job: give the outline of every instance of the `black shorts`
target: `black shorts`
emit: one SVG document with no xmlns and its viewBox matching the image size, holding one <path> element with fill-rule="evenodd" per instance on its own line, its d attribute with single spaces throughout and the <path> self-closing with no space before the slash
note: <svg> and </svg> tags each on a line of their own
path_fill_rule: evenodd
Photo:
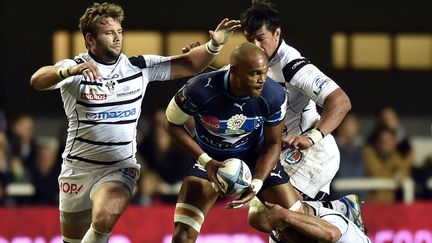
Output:
<svg viewBox="0 0 432 243">
<path fill-rule="evenodd" d="M 269 187 L 287 183 L 289 180 L 289 176 L 285 171 L 282 165 L 278 162 L 271 172 L 269 176 L 264 181 L 263 186 L 261 190 L 263 190 Z M 196 162 L 188 172 L 187 175 L 189 176 L 193 176 L 208 180 L 209 180 L 208 175 L 205 169 L 199 164 L 197 163 Z"/>
</svg>

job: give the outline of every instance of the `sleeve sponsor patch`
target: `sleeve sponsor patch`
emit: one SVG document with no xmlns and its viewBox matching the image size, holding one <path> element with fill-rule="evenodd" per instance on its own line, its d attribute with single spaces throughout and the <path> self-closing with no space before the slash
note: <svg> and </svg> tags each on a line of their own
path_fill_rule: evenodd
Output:
<svg viewBox="0 0 432 243">
<path fill-rule="evenodd" d="M 324 76 L 319 76 L 314 79 L 313 88 L 313 93 L 316 95 L 318 95 L 323 88 L 331 81 L 328 77 Z"/>
</svg>

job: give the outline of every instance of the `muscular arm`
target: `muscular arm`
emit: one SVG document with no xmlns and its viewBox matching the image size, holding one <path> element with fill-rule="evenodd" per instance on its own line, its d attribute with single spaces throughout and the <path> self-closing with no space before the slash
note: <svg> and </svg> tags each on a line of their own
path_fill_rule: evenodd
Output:
<svg viewBox="0 0 432 243">
<path fill-rule="evenodd" d="M 264 134 L 264 149 L 257 161 L 253 177 L 255 179 L 259 179 L 263 181 L 265 180 L 279 159 L 280 152 L 281 150 L 282 132 L 284 128 L 284 123 L 280 122 L 277 126 L 271 127 L 265 127 Z"/>
<path fill-rule="evenodd" d="M 58 71 L 60 67 L 54 66 L 46 66 L 42 67 L 33 74 L 30 81 L 30 85 L 35 89 L 38 90 L 42 90 L 50 87 L 62 80 L 58 75 Z"/>
<path fill-rule="evenodd" d="M 182 55 L 174 56 L 171 61 L 171 79 L 177 79 L 194 75 L 203 71 L 214 61 L 217 56 L 212 54 L 208 53 L 205 48 L 205 44 L 192 49 L 192 50 L 187 53 Z"/>
<path fill-rule="evenodd" d="M 325 220 L 314 215 L 313 209 L 308 206 L 307 209 L 308 212 L 304 213 L 300 213 L 283 208 L 281 206 L 274 204 L 266 203 L 269 209 L 266 215 L 269 222 L 272 227 L 276 229 L 284 225 L 286 227 L 283 232 L 285 238 L 290 238 L 289 232 L 296 231 L 309 238 L 317 240 L 320 242 L 336 242 L 340 239 L 342 235 L 339 229 Z"/>
<path fill-rule="evenodd" d="M 341 238 L 341 233 L 338 228 L 324 220 L 315 216 L 306 214 L 299 213 L 284 209 L 284 220 L 288 225 L 307 237 L 317 240 L 320 242 L 336 242 Z"/>
<path fill-rule="evenodd" d="M 164 126 L 166 130 L 174 141 L 184 150 L 190 154 L 195 160 L 204 152 L 194 140 L 191 136 L 190 134 L 183 125 L 177 125 L 170 122 L 165 118 L 164 121 Z"/>
<path fill-rule="evenodd" d="M 30 84 L 34 89 L 39 90 L 44 90 L 53 86 L 68 76 L 74 76 L 79 74 L 83 74 L 88 80 L 95 80 L 100 75 L 99 71 L 97 67 L 94 63 L 90 62 L 86 62 L 79 64 L 70 66 L 68 70 L 66 67 L 56 66 L 55 65 L 42 67 L 33 74 L 30 80 Z M 63 75 L 66 75 L 62 78 L 59 74 L 59 71 L 63 68 Z"/>
<path fill-rule="evenodd" d="M 320 121 L 318 127 L 324 134 L 328 134 L 332 132 L 341 122 L 345 116 L 351 108 L 351 105 L 349 97 L 346 94 L 340 87 L 334 91 L 326 98 L 324 103 Z"/>
</svg>

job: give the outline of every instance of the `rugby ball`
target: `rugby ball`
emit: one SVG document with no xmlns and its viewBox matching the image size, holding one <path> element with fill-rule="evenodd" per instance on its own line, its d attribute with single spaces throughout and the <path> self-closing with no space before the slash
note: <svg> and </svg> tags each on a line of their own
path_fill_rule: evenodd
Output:
<svg viewBox="0 0 432 243">
<path fill-rule="evenodd" d="M 225 166 L 218 169 L 216 173 L 217 178 L 222 185 L 221 189 L 223 193 L 228 194 L 233 194 L 235 195 L 243 193 L 251 184 L 252 178 L 251 172 L 247 164 L 243 161 L 239 159 L 235 158 L 231 158 L 224 161 Z"/>
</svg>

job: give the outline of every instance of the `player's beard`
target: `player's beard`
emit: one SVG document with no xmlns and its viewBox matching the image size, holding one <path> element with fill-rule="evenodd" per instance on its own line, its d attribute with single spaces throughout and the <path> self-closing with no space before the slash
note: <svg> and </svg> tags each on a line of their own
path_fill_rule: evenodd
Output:
<svg viewBox="0 0 432 243">
<path fill-rule="evenodd" d="M 114 47 L 110 48 L 112 47 L 107 47 L 105 51 L 105 55 L 107 59 L 113 62 L 115 62 L 118 58 L 119 57 L 121 52 L 121 47 L 118 52 Z"/>
</svg>

